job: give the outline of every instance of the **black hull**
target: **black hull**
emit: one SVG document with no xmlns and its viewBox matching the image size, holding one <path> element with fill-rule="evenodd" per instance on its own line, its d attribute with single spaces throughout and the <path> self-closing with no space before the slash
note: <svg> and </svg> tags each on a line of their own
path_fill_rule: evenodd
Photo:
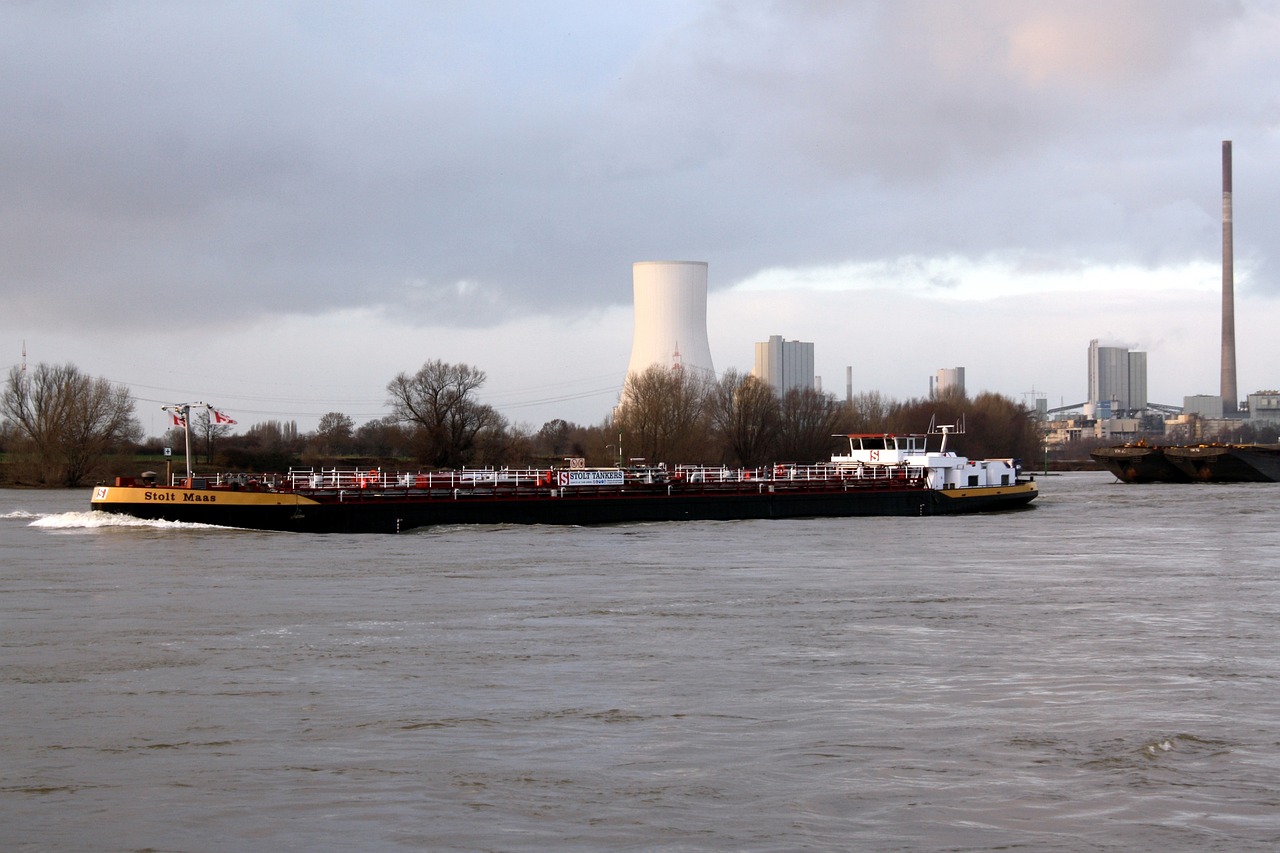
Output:
<svg viewBox="0 0 1280 853">
<path fill-rule="evenodd" d="M 394 533 L 430 525 L 501 524 L 589 525 L 700 520 L 717 521 L 814 517 L 927 516 L 1010 510 L 1026 507 L 1038 494 L 1033 483 L 1012 486 L 942 492 L 923 488 L 853 488 L 846 490 L 774 493 L 763 487 L 758 491 L 733 493 L 572 495 L 513 497 L 465 494 L 453 499 L 427 499 L 378 492 L 326 502 L 271 505 L 239 505 L 228 503 L 151 502 L 120 500 L 93 504 L 93 508 L 143 518 L 263 530 L 318 533 Z"/>
<path fill-rule="evenodd" d="M 1160 482 L 1171 483 L 1207 482 L 1222 483 L 1253 482 L 1280 482 L 1280 447 L 1268 445 L 1193 445 L 1189 446 L 1148 447 L 1125 446 L 1100 449 L 1089 454 L 1122 481 L 1132 483 Z"/>
<path fill-rule="evenodd" d="M 1262 446 L 1243 446 L 1237 445 L 1173 447 L 1167 449 L 1166 456 L 1195 482 L 1280 482 L 1280 450 Z"/>
<path fill-rule="evenodd" d="M 1091 457 L 1121 480 L 1130 483 L 1185 483 L 1191 481 L 1191 477 L 1182 469 L 1167 458 L 1162 447 L 1130 446 L 1099 448 L 1090 453 Z"/>
</svg>

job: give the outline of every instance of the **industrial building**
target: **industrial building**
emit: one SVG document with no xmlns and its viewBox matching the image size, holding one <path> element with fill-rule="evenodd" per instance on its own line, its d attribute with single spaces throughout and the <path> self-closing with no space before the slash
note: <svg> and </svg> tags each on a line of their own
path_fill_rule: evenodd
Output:
<svg viewBox="0 0 1280 853">
<path fill-rule="evenodd" d="M 1220 419 L 1224 418 L 1223 399 L 1220 395 L 1190 395 L 1183 398 L 1183 415 L 1193 415 L 1201 419 Z"/>
<path fill-rule="evenodd" d="M 1247 395 L 1248 409 L 1250 420 L 1260 423 L 1280 423 L 1280 392 L 1273 390 L 1264 390 Z"/>
<path fill-rule="evenodd" d="M 1085 408 L 1087 416 L 1100 418 L 1119 417 L 1128 413 L 1139 413 L 1147 408 L 1147 353 L 1120 347 L 1100 346 L 1097 338 L 1090 341 L 1088 357 L 1088 383 L 1089 393 Z"/>
<path fill-rule="evenodd" d="M 965 367 L 956 367 L 954 368 L 942 368 L 937 371 L 935 376 L 930 377 L 930 398 L 936 398 L 944 396 L 964 397 L 966 393 L 965 386 Z"/>
<path fill-rule="evenodd" d="M 780 397 L 793 389 L 815 389 L 814 358 L 814 346 L 813 342 L 787 341 L 780 336 L 774 335 L 765 342 L 755 342 L 755 361 L 752 375 L 768 384 Z"/>
<path fill-rule="evenodd" d="M 1050 444 L 1068 443 L 1083 437 L 1125 441 L 1154 436 L 1170 442 L 1221 440 L 1249 427 L 1260 431 L 1258 440 L 1277 440 L 1261 435 L 1272 427 L 1280 428 L 1280 391 L 1264 390 L 1249 394 L 1244 402 L 1238 399 L 1235 337 L 1232 175 L 1232 141 L 1222 141 L 1222 272 L 1220 393 L 1214 395 L 1200 394 L 1183 397 L 1182 407 L 1150 402 L 1147 397 L 1147 354 L 1122 347 L 1102 347 L 1096 339 L 1090 342 L 1088 364 L 1088 398 L 1085 403 L 1040 410 L 1045 421 L 1051 415 L 1080 411 L 1080 417 L 1069 416 L 1047 424 L 1047 439 Z"/>
<path fill-rule="evenodd" d="M 707 261 L 642 261 L 633 264 L 634 324 L 633 345 L 628 374 L 641 373 L 653 365 L 701 371 L 710 379 L 715 376 L 707 335 Z"/>
</svg>

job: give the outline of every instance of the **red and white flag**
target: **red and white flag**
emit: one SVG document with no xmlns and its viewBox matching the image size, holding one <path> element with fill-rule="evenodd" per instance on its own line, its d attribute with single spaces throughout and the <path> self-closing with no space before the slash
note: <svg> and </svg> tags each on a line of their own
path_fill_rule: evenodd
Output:
<svg viewBox="0 0 1280 853">
<path fill-rule="evenodd" d="M 173 426 L 182 427 L 186 426 L 185 420 L 182 416 L 175 412 L 172 412 L 171 414 Z"/>
<path fill-rule="evenodd" d="M 237 423 L 237 421 L 218 410 L 210 408 L 215 424 L 226 424 L 233 425 Z"/>
</svg>

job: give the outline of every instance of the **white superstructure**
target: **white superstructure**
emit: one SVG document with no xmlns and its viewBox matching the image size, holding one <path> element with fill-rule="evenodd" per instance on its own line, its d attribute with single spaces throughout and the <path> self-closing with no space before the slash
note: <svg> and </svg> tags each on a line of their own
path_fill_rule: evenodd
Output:
<svg viewBox="0 0 1280 853">
<path fill-rule="evenodd" d="M 639 373 L 654 365 L 704 371 L 710 378 L 715 376 L 708 343 L 706 318 L 708 263 L 699 261 L 644 261 L 633 263 L 634 321 L 633 349 L 627 373 Z"/>
<path fill-rule="evenodd" d="M 842 468 L 872 469 L 884 466 L 899 467 L 906 476 L 926 476 L 929 488 L 945 490 L 1017 485 L 1020 465 L 1013 459 L 970 460 L 946 449 L 946 438 L 955 432 L 955 426 L 942 426 L 934 433 L 942 436 L 941 447 L 936 451 L 928 451 L 926 434 L 851 434 L 846 436 L 849 442 L 849 454 L 833 454 L 831 462 Z"/>
</svg>

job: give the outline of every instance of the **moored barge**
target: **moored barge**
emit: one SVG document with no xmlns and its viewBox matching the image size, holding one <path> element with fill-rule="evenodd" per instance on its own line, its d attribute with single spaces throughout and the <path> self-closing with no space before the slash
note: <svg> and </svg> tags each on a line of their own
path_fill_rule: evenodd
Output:
<svg viewBox="0 0 1280 853">
<path fill-rule="evenodd" d="M 1140 443 L 1101 448 L 1090 452 L 1091 458 L 1113 473 L 1117 479 L 1130 483 L 1183 483 L 1191 481 L 1189 475 L 1166 456 L 1164 447 Z"/>
<path fill-rule="evenodd" d="M 1210 444 L 1155 446 L 1138 443 L 1097 449 L 1089 453 L 1091 457 L 1122 481 L 1129 483 L 1183 483 L 1202 482 L 1225 483 L 1254 482 L 1280 482 L 1280 444 Z"/>
</svg>

